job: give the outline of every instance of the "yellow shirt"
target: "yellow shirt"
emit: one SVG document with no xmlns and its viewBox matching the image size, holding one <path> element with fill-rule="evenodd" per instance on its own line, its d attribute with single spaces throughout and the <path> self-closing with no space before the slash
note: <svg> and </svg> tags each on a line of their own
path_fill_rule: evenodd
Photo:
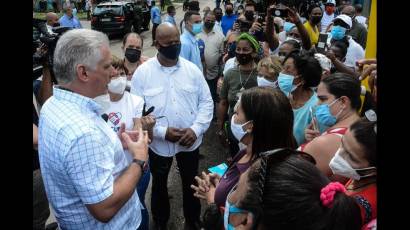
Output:
<svg viewBox="0 0 410 230">
<path fill-rule="evenodd" d="M 309 22 L 310 21 L 306 21 L 304 24 L 305 27 L 310 38 L 311 42 L 312 45 L 316 45 L 318 42 L 318 40 L 320 32 L 317 27 L 318 26 L 312 27 Z"/>
</svg>

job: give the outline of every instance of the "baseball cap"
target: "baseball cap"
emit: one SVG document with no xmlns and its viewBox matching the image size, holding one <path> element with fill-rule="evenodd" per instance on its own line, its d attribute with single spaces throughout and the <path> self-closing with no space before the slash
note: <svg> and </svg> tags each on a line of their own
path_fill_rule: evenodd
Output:
<svg viewBox="0 0 410 230">
<path fill-rule="evenodd" d="M 342 14 L 333 19 L 333 22 L 338 19 L 339 19 L 346 23 L 349 27 L 350 29 L 352 26 L 352 20 L 349 16 L 345 14 Z"/>
<path fill-rule="evenodd" d="M 325 4 L 324 5 L 334 4 L 332 5 L 336 6 L 336 1 L 334 0 L 327 0 Z"/>
</svg>

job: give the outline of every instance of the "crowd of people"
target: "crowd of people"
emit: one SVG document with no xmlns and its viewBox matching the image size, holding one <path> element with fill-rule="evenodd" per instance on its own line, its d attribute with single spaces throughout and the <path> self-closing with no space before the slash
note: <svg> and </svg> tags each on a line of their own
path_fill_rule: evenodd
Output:
<svg viewBox="0 0 410 230">
<path fill-rule="evenodd" d="M 155 1 L 151 1 L 153 45 L 158 52 L 154 57 L 145 57 L 142 49 L 144 41 L 136 32 L 125 34 L 122 44 L 123 58 L 111 54 L 109 40 L 104 33 L 79 27 L 68 8 L 59 23 L 75 28 L 66 32 L 58 39 L 51 66 L 44 62 L 42 81 L 33 94 L 33 171 L 34 203 L 33 229 L 45 229 L 45 222 L 50 214 L 49 203 L 60 229 L 149 229 L 151 217 L 153 229 L 167 229 L 171 211 L 168 190 L 168 177 L 174 157 L 182 183 L 182 207 L 185 220 L 183 229 L 332 229 L 343 230 L 376 229 L 377 211 L 377 142 L 377 59 L 364 59 L 367 41 L 368 20 L 360 15 L 363 7 L 344 0 L 336 5 L 336 0 L 312 1 L 303 12 L 293 6 L 273 3 L 263 9 L 251 0 L 243 1 L 216 1 L 214 9 L 207 7 L 201 11 L 198 0 L 189 2 L 184 6 L 185 14 L 181 23 L 175 21 L 176 7 L 169 6 L 163 22 Z M 205 135 L 217 135 L 227 154 L 225 162 L 212 162 L 223 171 L 198 172 L 201 147 Z M 49 31 L 59 21 L 55 14 L 49 13 L 46 17 Z M 145 203 L 145 193 L 151 180 L 152 186 L 149 211 Z M 211 125 L 216 126 L 217 133 L 207 131 Z M 201 217 L 201 204 L 207 206 Z M 49 79 L 55 75 L 56 84 Z"/>
</svg>

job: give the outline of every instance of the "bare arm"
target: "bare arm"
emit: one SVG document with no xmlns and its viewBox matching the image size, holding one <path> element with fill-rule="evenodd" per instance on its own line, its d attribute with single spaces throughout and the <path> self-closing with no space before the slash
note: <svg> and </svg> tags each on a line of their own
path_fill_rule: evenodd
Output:
<svg viewBox="0 0 410 230">
<path fill-rule="evenodd" d="M 267 20 L 266 31 L 265 35 L 266 41 L 269 45 L 269 47 L 271 50 L 275 50 L 279 46 L 279 42 L 278 38 L 274 29 L 272 11 L 274 6 L 272 6 L 268 8 L 267 13 Z"/>
<path fill-rule="evenodd" d="M 287 8 L 289 11 L 289 15 L 291 22 L 293 22 L 296 26 L 300 34 L 302 42 L 302 46 L 305 50 L 309 50 L 311 47 L 311 43 L 310 38 L 306 29 L 304 25 L 302 24 L 299 16 L 295 10 L 288 8 Z"/>
</svg>

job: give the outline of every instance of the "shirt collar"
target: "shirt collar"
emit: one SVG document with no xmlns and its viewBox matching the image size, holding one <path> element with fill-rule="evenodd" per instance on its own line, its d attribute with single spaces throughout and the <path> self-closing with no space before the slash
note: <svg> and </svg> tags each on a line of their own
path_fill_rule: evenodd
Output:
<svg viewBox="0 0 410 230">
<path fill-rule="evenodd" d="M 156 66 L 157 67 L 162 71 L 166 72 L 167 73 L 173 72 L 181 67 L 181 60 L 179 57 L 178 60 L 175 66 L 168 67 L 164 66 L 162 66 L 158 59 L 158 53 L 155 57 L 155 62 L 154 62 Z"/>
<path fill-rule="evenodd" d="M 197 41 L 196 37 L 190 33 L 187 29 L 185 29 L 183 35 L 188 38 L 191 42 L 195 44 Z"/>
<path fill-rule="evenodd" d="M 83 109 L 91 110 L 92 111 L 98 114 L 102 109 L 102 107 L 91 98 L 83 96 L 70 90 L 64 89 L 58 86 L 54 86 L 53 89 L 53 95 L 56 99 L 76 104 Z"/>
</svg>

